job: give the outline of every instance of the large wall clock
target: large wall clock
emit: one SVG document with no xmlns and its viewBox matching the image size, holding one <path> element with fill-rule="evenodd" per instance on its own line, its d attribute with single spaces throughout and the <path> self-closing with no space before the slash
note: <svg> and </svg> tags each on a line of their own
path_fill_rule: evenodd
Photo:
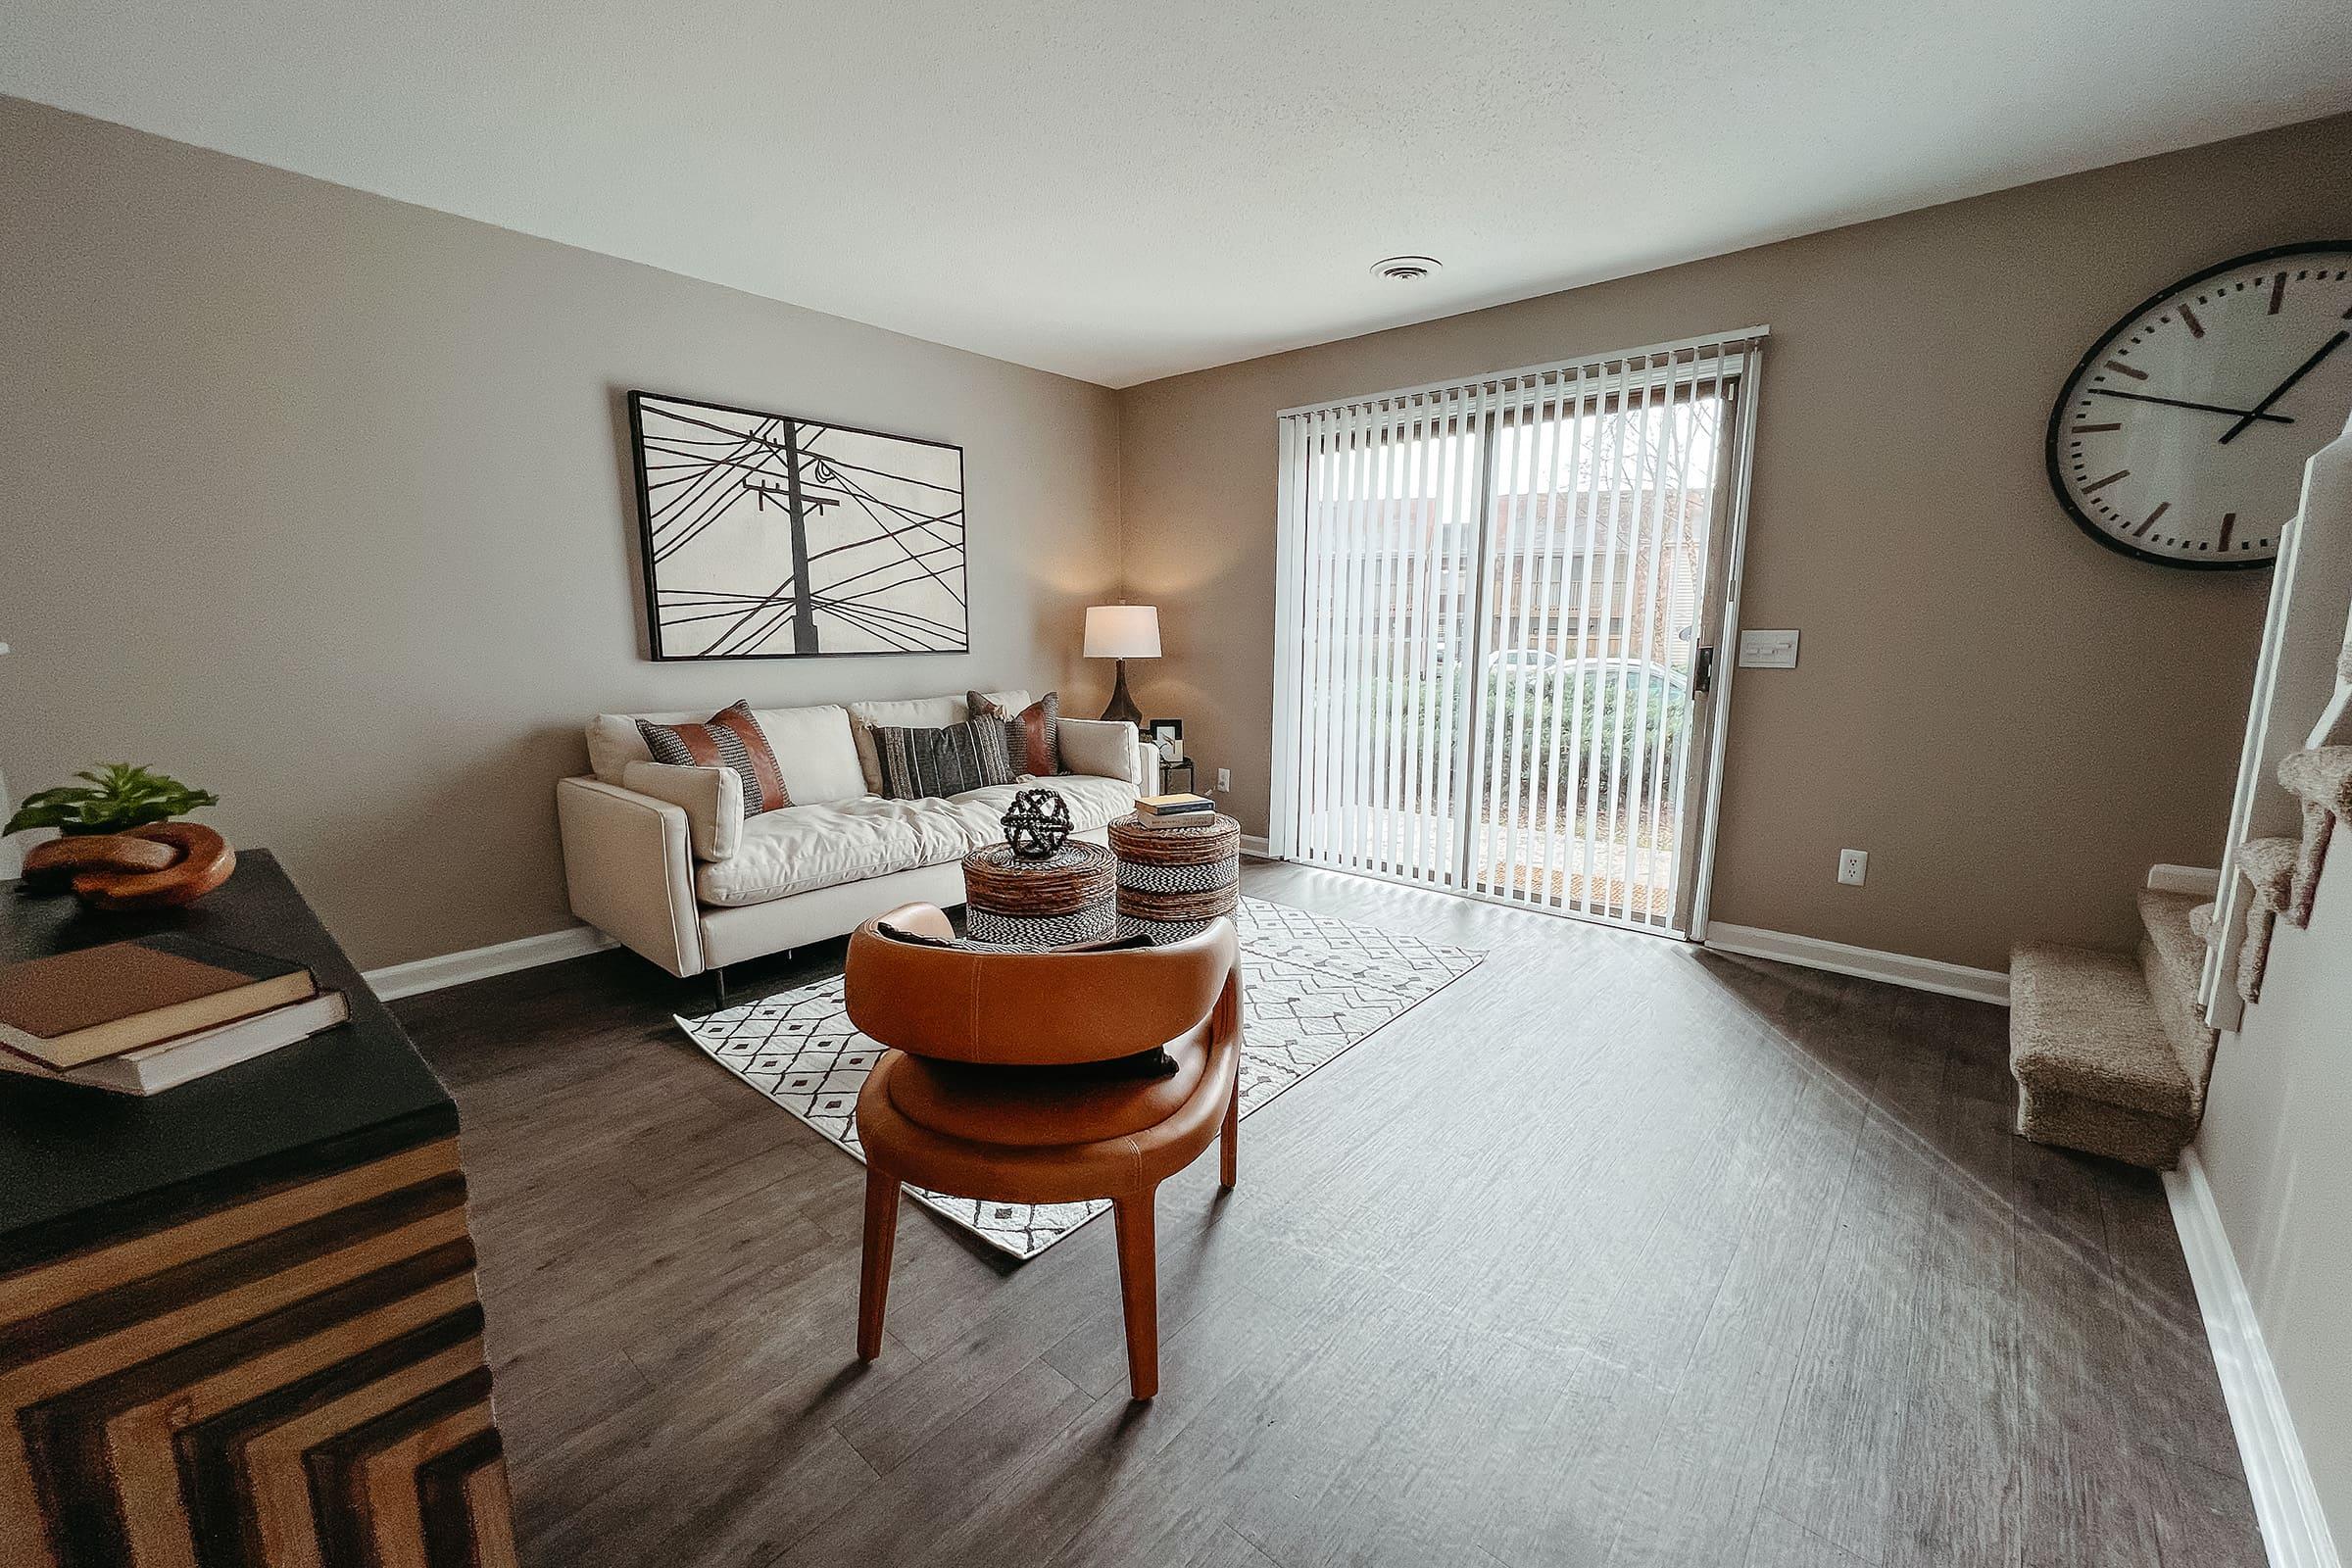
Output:
<svg viewBox="0 0 2352 1568">
<path fill-rule="evenodd" d="M 2101 543 L 2143 561 L 2194 569 L 2267 565 L 2298 505 L 2304 463 L 2342 430 L 2352 408 L 2352 240 L 2292 245 L 2241 256 L 2189 277 L 2136 308 L 2084 354 L 2053 409 L 2047 433 L 2047 469 L 2056 494 L 2076 521 Z"/>
</svg>

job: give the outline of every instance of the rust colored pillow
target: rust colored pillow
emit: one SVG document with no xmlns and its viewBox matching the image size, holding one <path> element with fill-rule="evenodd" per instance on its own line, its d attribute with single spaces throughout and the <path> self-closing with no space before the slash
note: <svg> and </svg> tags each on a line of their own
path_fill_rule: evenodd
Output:
<svg viewBox="0 0 2352 1568">
<path fill-rule="evenodd" d="M 1058 749 L 1058 693 L 1048 693 L 1017 713 L 1010 712 L 978 691 L 967 691 L 967 706 L 972 717 L 993 716 L 1006 723 L 1008 748 L 1016 771 L 1040 777 L 1056 775 L 1063 771 Z"/>
<path fill-rule="evenodd" d="M 654 760 L 674 766 L 732 766 L 740 777 L 746 817 L 789 806 L 791 802 L 770 747 L 745 702 L 740 700 L 713 715 L 708 723 L 663 725 L 641 719 L 635 721 Z"/>
</svg>

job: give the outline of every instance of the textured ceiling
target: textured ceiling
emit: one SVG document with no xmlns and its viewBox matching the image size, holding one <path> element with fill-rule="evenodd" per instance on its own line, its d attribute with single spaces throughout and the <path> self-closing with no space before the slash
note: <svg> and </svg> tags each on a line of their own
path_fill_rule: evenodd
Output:
<svg viewBox="0 0 2352 1568">
<path fill-rule="evenodd" d="M 602 0 L 323 5 L 315 0 L 11 0 L 0 19 L 0 89 L 320 177 L 1111 386 L 1443 315 L 2352 108 L 2352 33 L 2342 0 L 1978 0 L 1967 7 L 1862 0 L 1434 4 L 750 4 Z M 1439 256 L 1446 270 L 1413 286 L 1369 277 L 1369 263 L 1399 251 Z"/>
</svg>

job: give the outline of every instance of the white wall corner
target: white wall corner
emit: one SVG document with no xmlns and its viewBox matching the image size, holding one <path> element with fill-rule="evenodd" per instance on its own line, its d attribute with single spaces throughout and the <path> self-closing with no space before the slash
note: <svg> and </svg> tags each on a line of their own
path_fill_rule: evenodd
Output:
<svg viewBox="0 0 2352 1568">
<path fill-rule="evenodd" d="M 388 1001 L 584 956 L 615 945 L 612 939 L 587 925 L 576 925 L 552 932 L 366 971 L 363 977 L 381 999 Z"/>
<path fill-rule="evenodd" d="M 2238 1446 L 2262 1539 L 2272 1568 L 2343 1568 L 2248 1292 L 2223 1225 L 2213 1193 L 2194 1147 L 2184 1152 L 2179 1169 L 2164 1174 L 2164 1183 Z"/>
<path fill-rule="evenodd" d="M 2002 1005 L 2009 1004 L 2009 978 L 2005 972 L 1977 968 L 1796 935 L 1713 921 L 1708 924 L 1702 945 L 1709 950 L 1773 960 Z"/>
</svg>

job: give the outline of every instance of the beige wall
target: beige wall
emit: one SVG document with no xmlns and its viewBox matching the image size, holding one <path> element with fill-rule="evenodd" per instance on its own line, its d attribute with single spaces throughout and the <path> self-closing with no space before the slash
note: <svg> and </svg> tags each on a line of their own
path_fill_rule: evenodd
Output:
<svg viewBox="0 0 2352 1568">
<path fill-rule="evenodd" d="M 2138 873 L 2153 860 L 2211 861 L 2224 815 L 2265 581 L 2163 571 L 2102 551 L 2065 520 L 2042 481 L 2041 423 L 2074 356 L 2136 299 L 2197 266 L 2259 245 L 2352 232 L 2352 121 L 2344 118 L 1116 394 L 25 104 L 0 98 L 0 480 L 10 501 L 0 527 L 0 749 L 19 792 L 99 758 L 148 760 L 221 791 L 220 826 L 284 854 L 364 963 L 384 963 L 552 929 L 565 921 L 547 784 L 582 761 L 576 724 L 595 710 L 900 696 L 998 682 L 1059 687 L 1089 712 L 1104 683 L 1074 652 L 1079 608 L 1126 580 L 1133 596 L 1161 604 L 1169 658 L 1135 668 L 1147 711 L 1183 714 L 1203 768 L 1232 767 L 1236 814 L 1263 830 L 1270 701 L 1275 410 L 1294 404 L 1765 320 L 1775 329 L 1759 432 L 1746 623 L 1804 630 L 1803 667 L 1743 677 L 1732 733 L 1715 917 L 1995 968 L 2015 934 L 2123 940 Z M 644 662 L 620 392 L 633 386 L 813 414 L 965 445 L 974 541 L 972 656 L 678 666 Z M 1833 884 L 1838 847 L 1872 851 L 1868 887 Z"/>
<path fill-rule="evenodd" d="M 1993 969 L 2019 935 L 2122 943 L 2133 932 L 2132 891 L 2151 862 L 2215 863 L 2226 821 L 2268 573 L 2204 575 L 2153 567 L 2101 549 L 2065 517 L 2043 478 L 2043 429 L 2053 396 L 2081 352 L 2138 300 L 2208 263 L 2275 243 L 2352 236 L 2352 118 L 2339 118 L 1472 314 L 1152 383 L 1123 394 L 1125 559 L 1130 591 L 1161 606 L 1167 660 L 1142 667 L 1137 696 L 1148 712 L 1183 714 L 1200 766 L 1233 768 L 1232 808 L 1251 832 L 1265 827 L 1271 694 L 1276 411 L 1285 407 L 1764 322 L 1773 328 L 1755 456 L 1744 624 L 1803 631 L 1800 668 L 1740 673 L 1734 710 L 1713 917 Z M 1839 847 L 1872 853 L 1866 887 L 1834 883 Z"/>
<path fill-rule="evenodd" d="M 2332 1533 L 2339 1544 L 2352 1543 L 2352 1356 L 2346 1352 L 2347 1306 L 2352 1293 L 2352 1162 L 2345 1158 L 2352 1103 L 2352 854 L 2338 847 L 2322 881 L 2308 928 L 2278 927 L 2259 1004 L 2247 1011 L 2239 1033 L 2222 1043 L 2197 1146 Z"/>
<path fill-rule="evenodd" d="M 220 792 L 212 819 L 240 844 L 275 848 L 362 964 L 378 965 L 551 930 L 566 924 L 551 795 L 553 780 L 585 764 L 579 725 L 597 710 L 768 704 L 1058 684 L 1099 704 L 1104 682 L 1073 658 L 1081 607 L 1116 581 L 1117 426 L 1111 392 L 26 104 L 0 98 L 0 745 L 12 788 L 29 792 L 96 759 L 148 761 Z M 971 656 L 685 664 L 644 662 L 622 393 L 632 386 L 827 417 L 963 445 L 970 517 Z"/>
</svg>

